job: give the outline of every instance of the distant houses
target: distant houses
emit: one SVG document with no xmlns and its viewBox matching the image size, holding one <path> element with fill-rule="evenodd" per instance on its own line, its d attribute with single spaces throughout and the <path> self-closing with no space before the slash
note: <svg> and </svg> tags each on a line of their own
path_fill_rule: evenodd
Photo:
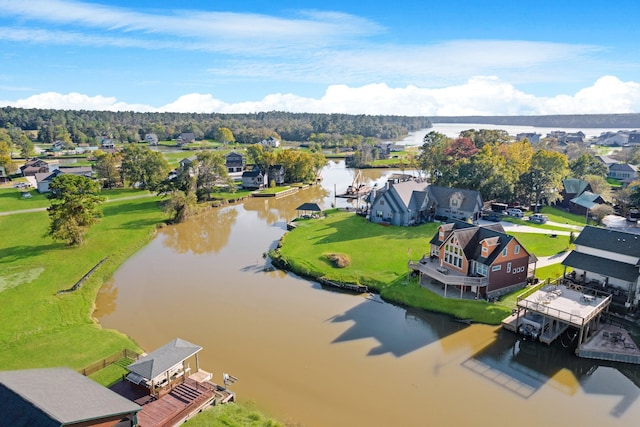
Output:
<svg viewBox="0 0 640 427">
<path fill-rule="evenodd" d="M 231 152 L 225 156 L 225 165 L 227 169 L 228 173 L 238 173 L 243 172 L 246 168 L 246 159 L 243 155 L 236 152 Z"/>
<path fill-rule="evenodd" d="M 154 133 L 147 133 L 149 134 L 145 134 L 144 141 L 144 142 L 149 144 L 150 146 L 154 146 L 158 145 L 158 138 L 156 134 Z"/>
<path fill-rule="evenodd" d="M 51 191 L 49 187 L 52 181 L 58 176 L 64 174 L 69 174 L 83 176 L 90 178 L 92 178 L 93 174 L 93 169 L 89 166 L 82 167 L 70 167 L 57 169 L 51 172 L 39 173 L 35 174 L 36 186 L 38 193 L 46 193 Z"/>
<path fill-rule="evenodd" d="M 31 158 L 26 161 L 19 169 L 23 177 L 34 176 L 38 173 L 47 173 L 50 171 L 50 167 L 49 163 L 44 160 L 37 158 Z"/>
<path fill-rule="evenodd" d="M 263 147 L 277 148 L 280 146 L 280 140 L 272 136 L 269 137 L 259 142 Z"/>
<path fill-rule="evenodd" d="M 196 140 L 194 133 L 181 133 L 183 134 L 179 135 L 176 141 L 177 145 L 181 147 L 181 146 L 195 142 Z"/>
<path fill-rule="evenodd" d="M 266 187 L 268 182 L 268 174 L 259 167 L 255 167 L 251 170 L 249 170 L 242 173 L 242 189 L 262 189 Z"/>
</svg>

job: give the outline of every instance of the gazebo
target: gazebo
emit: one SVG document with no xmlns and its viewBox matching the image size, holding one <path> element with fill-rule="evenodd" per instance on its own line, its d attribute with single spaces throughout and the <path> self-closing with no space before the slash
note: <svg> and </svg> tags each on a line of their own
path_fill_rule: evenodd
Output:
<svg viewBox="0 0 640 427">
<path fill-rule="evenodd" d="M 189 367 L 185 366 L 185 361 L 195 355 L 196 367 L 196 372 L 200 372 L 198 357 L 197 353 L 203 348 L 179 338 L 177 338 L 167 344 L 142 357 L 127 367 L 130 373 L 126 376 L 127 380 L 135 384 L 142 385 L 147 388 L 153 393 L 157 387 L 161 389 L 170 384 L 178 378 L 182 377 L 190 371 Z"/>
<path fill-rule="evenodd" d="M 298 216 L 310 216 L 321 213 L 323 211 L 317 203 L 304 203 L 295 209 L 298 213 Z"/>
</svg>

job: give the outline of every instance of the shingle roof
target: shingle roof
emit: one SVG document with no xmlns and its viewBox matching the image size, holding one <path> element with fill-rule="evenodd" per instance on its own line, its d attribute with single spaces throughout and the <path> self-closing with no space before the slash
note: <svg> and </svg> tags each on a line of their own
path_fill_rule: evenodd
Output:
<svg viewBox="0 0 640 427">
<path fill-rule="evenodd" d="M 169 343 L 157 349 L 128 366 L 127 369 L 147 379 L 152 379 L 164 373 L 171 368 L 192 356 L 203 348 L 181 339 L 177 338 Z"/>
<path fill-rule="evenodd" d="M 482 201 L 478 202 L 480 193 L 475 190 L 433 186 L 429 186 L 428 191 L 431 199 L 435 199 L 440 206 L 448 206 L 450 197 L 456 193 L 462 194 L 463 198 L 461 206 L 457 208 L 462 211 L 472 212 L 476 210 L 478 203 L 482 206 Z"/>
<path fill-rule="evenodd" d="M 141 410 L 140 406 L 69 368 L 43 368 L 0 372 L 0 401 L 3 407 L 1 424 L 8 420 L 13 420 L 12 411 L 17 410 L 21 412 L 11 425 L 15 426 L 28 425 L 35 420 L 37 425 L 58 425 L 98 419 L 114 415 L 123 415 Z M 58 422 L 53 424 L 52 419 Z"/>
<path fill-rule="evenodd" d="M 633 265 L 611 259 L 599 257 L 583 253 L 572 251 L 562 262 L 563 265 L 615 278 L 629 282 L 634 282 L 638 277 L 639 273 L 638 268 Z"/>
<path fill-rule="evenodd" d="M 640 257 L 640 236 L 632 233 L 590 226 L 586 226 L 577 237 L 574 243 L 578 245 L 600 249 L 609 252 L 636 257 Z"/>
</svg>

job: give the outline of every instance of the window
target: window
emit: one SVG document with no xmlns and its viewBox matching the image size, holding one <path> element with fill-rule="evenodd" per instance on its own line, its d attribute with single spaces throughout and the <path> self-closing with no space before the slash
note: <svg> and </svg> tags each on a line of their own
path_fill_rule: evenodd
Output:
<svg viewBox="0 0 640 427">
<path fill-rule="evenodd" d="M 496 265 L 492 267 L 492 271 L 500 271 L 501 269 L 501 265 Z"/>
<path fill-rule="evenodd" d="M 479 275 L 487 277 L 488 269 L 487 265 L 481 264 L 477 264 L 476 269 L 476 273 Z"/>
<path fill-rule="evenodd" d="M 483 246 L 482 249 L 482 255 L 486 257 L 486 255 L 488 252 L 488 248 L 485 246 Z"/>
<path fill-rule="evenodd" d="M 511 271 L 511 262 L 507 263 L 507 273 L 510 273 Z"/>
<path fill-rule="evenodd" d="M 516 245 L 514 250 L 514 254 L 517 254 L 515 255 L 519 254 L 520 250 L 520 245 Z"/>
<path fill-rule="evenodd" d="M 380 200 L 380 205 L 384 206 L 385 202 L 384 204 L 384 200 Z"/>
<path fill-rule="evenodd" d="M 507 256 L 508 249 L 509 248 L 505 247 L 502 252 L 502 256 L 505 257 Z"/>
<path fill-rule="evenodd" d="M 376 217 L 381 218 L 383 217 L 383 212 L 379 210 L 377 211 L 376 212 Z"/>
</svg>

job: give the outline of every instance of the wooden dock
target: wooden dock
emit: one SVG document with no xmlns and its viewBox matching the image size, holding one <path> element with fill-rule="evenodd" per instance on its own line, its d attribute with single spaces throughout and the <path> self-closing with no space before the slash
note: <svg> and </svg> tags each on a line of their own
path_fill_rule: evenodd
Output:
<svg viewBox="0 0 640 427">
<path fill-rule="evenodd" d="M 200 382 L 190 377 L 181 382 L 172 385 L 158 395 L 159 397 L 151 396 L 148 391 L 125 380 L 112 386 L 112 390 L 142 406 L 142 410 L 137 415 L 140 427 L 167 427 L 180 425 L 206 407 L 235 401 L 235 394 L 224 387 L 207 381 Z"/>
</svg>

